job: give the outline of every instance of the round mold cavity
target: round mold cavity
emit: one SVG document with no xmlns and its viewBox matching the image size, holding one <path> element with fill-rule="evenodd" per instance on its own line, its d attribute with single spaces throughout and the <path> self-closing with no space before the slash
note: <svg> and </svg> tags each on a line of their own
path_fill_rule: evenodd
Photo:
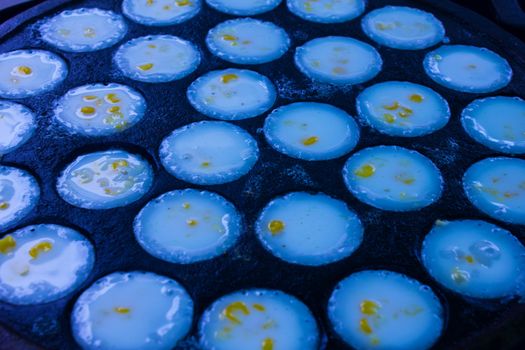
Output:
<svg viewBox="0 0 525 350">
<path fill-rule="evenodd" d="M 328 311 L 328 317 L 336 333 L 348 344 L 356 349 L 430 349 L 441 335 L 444 325 L 444 314 L 442 305 L 430 288 L 405 275 L 389 271 L 379 270 L 368 270 L 355 273 L 344 279 L 336 286 L 329 300 Z"/>
<path fill-rule="evenodd" d="M 15 150 L 29 140 L 36 130 L 37 126 L 34 113 L 30 109 L 23 105 L 7 101 L 0 101 L 0 156 L 6 154 Z"/>
<path fill-rule="evenodd" d="M 154 176 L 152 168 L 148 161 L 144 159 L 139 155 L 120 150 L 107 150 L 80 155 L 62 171 L 57 181 L 57 190 L 62 199 L 74 206 L 86 209 L 109 209 L 126 206 L 142 198 L 149 190 L 152 185 Z"/>
<path fill-rule="evenodd" d="M 14 167 L 0 165 L 0 231 L 4 231 L 16 225 L 30 213 L 31 213 L 38 203 L 40 198 L 40 187 L 37 181 L 32 175 L 25 171 Z"/>
<path fill-rule="evenodd" d="M 387 6 L 382 8 L 372 11 L 363 18 L 361 25 L 364 32 L 369 38 L 382 45 L 392 48 L 406 50 L 419 50 L 428 48 L 437 44 L 443 41 L 445 36 L 445 30 L 442 23 L 431 13 L 414 8 L 399 6 Z"/>
<path fill-rule="evenodd" d="M 525 248 L 516 237 L 508 231 L 487 222 L 478 220 L 468 220 L 446 221 L 439 220 L 434 226 L 423 242 L 421 256 L 423 264 L 431 276 L 438 282 L 445 287 L 465 296 L 483 299 L 504 298 L 516 296 L 525 296 Z"/>
<path fill-rule="evenodd" d="M 290 12 L 303 19 L 308 21 L 327 24 L 334 23 L 340 23 L 349 21 L 361 15 L 365 10 L 366 4 L 366 0 L 350 0 L 346 1 L 334 0 L 318 0 L 314 1 L 308 0 L 287 0 L 287 5 Z"/>
<path fill-rule="evenodd" d="M 183 78 L 195 71 L 200 64 L 201 60 L 201 54 L 195 45 L 190 42 L 174 36 L 168 35 L 150 35 L 133 39 L 122 45 L 115 54 L 114 59 L 117 66 L 124 76 L 134 80 L 150 83 L 163 83 L 178 80 Z"/>
<path fill-rule="evenodd" d="M 278 59 L 286 53 L 290 46 L 290 39 L 287 33 L 281 28 L 272 23 L 250 18 L 242 18 L 225 21 L 219 24 L 210 30 L 206 38 L 206 43 L 211 53 L 216 56 L 226 61 L 237 64 L 256 65 L 270 62 Z"/>
<path fill-rule="evenodd" d="M 96 8 L 80 8 L 73 10 L 66 10 L 50 18 L 43 20 L 39 26 L 40 35 L 45 42 L 63 51 L 70 52 L 89 52 L 104 49 L 112 46 L 124 38 L 127 33 L 127 26 L 122 16 L 111 11 L 103 10 Z"/>
<path fill-rule="evenodd" d="M 525 225 L 525 160 L 516 158 L 498 157 L 484 159 L 472 165 L 466 172 L 463 178 L 463 185 L 465 193 L 472 204 L 481 211 L 495 219 L 510 223 Z"/>
<path fill-rule="evenodd" d="M 489 93 L 500 89 L 506 86 L 510 83 L 513 74 L 512 69 L 507 61 L 503 58 L 489 49 L 472 46 L 460 45 L 445 45 L 427 54 L 423 63 L 425 71 L 429 77 L 437 83 L 451 89 L 462 92 L 473 93 Z"/>
<path fill-rule="evenodd" d="M 309 102 L 298 102 L 277 108 L 266 118 L 263 130 L 268 143 L 276 150 L 291 157 L 311 161 L 329 160 L 340 157 L 350 152 L 358 143 L 360 136 L 360 130 L 354 119 L 343 110 L 328 104 Z"/>
<path fill-rule="evenodd" d="M 396 146 L 377 146 L 364 149 L 351 156 L 346 163 L 343 170 L 344 181 L 349 191 L 361 201 L 376 208 L 389 211 L 414 211 L 429 206 L 440 198 L 443 190 L 443 179 L 439 170 L 431 160 L 416 151 Z"/>
<path fill-rule="evenodd" d="M 275 102 L 277 96 L 275 88 L 271 81 L 266 77 L 256 72 L 250 70 L 236 69 L 231 68 L 226 70 L 212 71 L 200 77 L 190 85 L 187 91 L 187 96 L 190 103 L 197 111 L 209 117 L 222 120 L 239 120 L 251 118 L 261 115 L 270 109 Z"/>
<path fill-rule="evenodd" d="M 383 62 L 379 53 L 370 45 L 355 39 L 349 37 L 335 36 L 330 36 L 314 39 L 297 48 L 295 54 L 295 63 L 298 69 L 306 76 L 315 81 L 338 85 L 353 85 L 363 83 L 372 79 L 381 71 Z"/>
<path fill-rule="evenodd" d="M 197 15 L 201 9 L 201 0 L 143 0 L 139 1 L 135 0 L 123 0 L 122 5 L 122 10 L 125 16 L 140 24 L 148 26 L 167 26 L 179 24 L 188 21 Z"/>
<path fill-rule="evenodd" d="M 430 134 L 445 127 L 450 118 L 450 109 L 446 100 L 432 89 L 421 85 L 408 82 L 391 81 L 376 84 L 367 88 L 357 97 L 356 106 L 359 117 L 367 124 L 382 133 L 390 136 L 411 137 L 416 137 Z"/>
<path fill-rule="evenodd" d="M 41 94 L 52 90 L 64 80 L 68 74 L 68 68 L 64 60 L 57 55 L 48 51 L 32 50 L 18 50 L 0 54 L 0 97 L 5 98 L 26 98 Z"/>
<path fill-rule="evenodd" d="M 0 300 L 17 305 L 28 305 L 45 303 L 54 301 L 74 292 L 87 278 L 92 270 L 95 258 L 94 248 L 88 240 L 78 232 L 68 227 L 50 224 L 41 224 L 22 228 L 3 237 L 0 241 Z"/>
<path fill-rule="evenodd" d="M 335 262 L 348 257 L 358 248 L 362 241 L 364 229 L 362 224 L 356 213 L 349 209 L 345 203 L 323 194 L 311 194 L 303 192 L 294 192 L 273 200 L 263 209 L 257 221 L 255 230 L 258 238 L 264 247 L 275 256 L 285 261 L 296 264 L 311 266 L 318 266 Z"/>
<path fill-rule="evenodd" d="M 93 137 L 102 136 L 106 136 L 121 132 L 131 127 L 140 121 L 145 114 L 147 105 L 144 97 L 139 93 L 133 89 L 124 85 L 112 83 L 110 84 L 91 84 L 78 87 L 68 91 L 57 103 L 54 110 L 55 118 L 71 132 Z"/>
<path fill-rule="evenodd" d="M 462 111 L 461 120 L 463 127 L 469 136 L 481 144 L 493 150 L 511 154 L 525 154 L 525 101 L 517 97 L 498 96 L 475 100 Z"/>
<path fill-rule="evenodd" d="M 223 254 L 235 244 L 242 233 L 243 228 L 241 215 L 233 205 L 221 196 L 211 192 L 188 189 L 168 192 L 153 200 L 144 207 L 135 219 L 134 224 L 134 233 L 139 244 L 150 254 L 160 259 L 174 263 L 187 264 L 214 258 Z"/>
<path fill-rule="evenodd" d="M 222 184 L 234 181 L 247 174 L 257 162 L 259 155 L 257 143 L 249 133 L 239 127 L 229 123 L 214 121 L 204 121 L 190 124 L 176 130 L 163 140 L 160 147 L 160 154 L 161 162 L 169 173 L 182 180 L 193 184 L 206 185 Z"/>
<path fill-rule="evenodd" d="M 314 350 L 319 348 L 319 331 L 315 320 L 309 309 L 300 301 L 294 297 L 277 290 L 251 289 L 252 290 L 239 291 L 222 297 L 213 303 L 202 315 L 199 325 L 199 333 L 200 345 L 206 350 L 253 349 L 271 349 L 278 346 L 288 350 Z M 225 338 L 224 333 L 229 334 Z"/>
<path fill-rule="evenodd" d="M 116 272 L 101 278 L 81 294 L 74 305 L 71 317 L 73 335 L 78 344 L 84 349 L 125 349 L 164 350 L 173 349 L 177 344 L 190 330 L 193 317 L 193 301 L 184 288 L 175 280 L 149 272 L 134 271 L 132 272 Z"/>
</svg>

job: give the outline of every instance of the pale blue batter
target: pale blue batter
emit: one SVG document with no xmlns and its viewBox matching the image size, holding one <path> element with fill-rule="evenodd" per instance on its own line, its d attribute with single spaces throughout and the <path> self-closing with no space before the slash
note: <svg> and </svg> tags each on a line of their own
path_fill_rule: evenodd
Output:
<svg viewBox="0 0 525 350">
<path fill-rule="evenodd" d="M 75 291 L 87 279 L 93 268 L 95 255 L 93 246 L 86 238 L 76 231 L 67 227 L 49 224 L 27 226 L 5 236 L 0 239 L 0 300 L 17 305 L 27 305 L 45 303 L 59 299 Z"/>
<path fill-rule="evenodd" d="M 475 207 L 493 218 L 506 222 L 517 224 L 525 225 L 525 160 L 516 158 L 497 157 L 499 158 L 488 158 L 480 161 L 471 166 L 466 172 L 463 178 L 463 184 L 466 195 Z"/>
<path fill-rule="evenodd" d="M 373 40 L 382 45 L 393 48 L 407 50 L 418 50 L 427 48 L 437 44 L 443 40 L 445 36 L 445 30 L 441 22 L 430 13 L 414 8 L 399 6 L 387 6 L 371 12 L 364 17 L 361 23 L 364 33 Z"/>
<path fill-rule="evenodd" d="M 503 58 L 489 49 L 479 47 L 462 45 L 445 45 L 427 54 L 424 61 L 424 68 L 429 77 L 437 83 L 454 90 L 470 93 L 488 93 L 493 92 L 507 86 L 510 82 L 513 74 L 512 69 L 506 59 Z"/>
<path fill-rule="evenodd" d="M 476 141 L 496 151 L 512 154 L 525 154 L 525 101 L 518 97 L 513 97 L 500 96 L 496 97 L 491 97 L 474 101 L 464 109 L 461 118 L 462 125 L 467 133 Z"/>
<path fill-rule="evenodd" d="M 450 110 L 447 101 L 440 95 L 428 87 L 408 82 L 391 81 L 376 84 L 366 89 L 357 97 L 356 106 L 360 118 L 372 127 L 383 133 L 391 136 L 412 137 L 428 135 L 444 127 L 450 119 Z"/>
<path fill-rule="evenodd" d="M 134 231 L 137 241 L 147 252 L 160 259 L 174 263 L 187 264 L 210 259 L 223 254 L 236 243 L 242 232 L 242 222 L 241 215 L 233 205 L 221 196 L 211 192 L 186 189 L 166 193 L 148 203 L 134 220 Z"/>
<path fill-rule="evenodd" d="M 290 46 L 290 39 L 287 33 L 281 28 L 270 22 L 266 22 L 250 18 L 243 18 L 225 21 L 219 24 L 210 30 L 206 38 L 206 43 L 212 54 L 226 61 L 239 64 L 246 64 L 253 65 L 267 63 L 278 59 L 286 53 Z"/>
<path fill-rule="evenodd" d="M 319 331 L 315 319 L 307 307 L 300 301 L 292 296 L 276 290 L 256 289 L 238 291 L 220 298 L 211 305 L 203 314 L 199 324 L 199 335 L 200 343 L 204 350 L 269 350 L 273 349 L 300 350 L 317 350 L 319 346 Z"/>
<path fill-rule="evenodd" d="M 444 311 L 439 300 L 430 288 L 409 277 L 395 272 L 380 270 L 366 270 L 354 273 L 340 282 L 335 288 L 328 305 L 328 317 L 336 333 L 348 344 L 357 350 L 366 349 L 388 350 L 415 349 L 422 350 L 431 348 L 440 336 L 444 327 Z"/>
<path fill-rule="evenodd" d="M 359 246 L 363 238 L 363 226 L 357 215 L 342 201 L 330 197 L 324 194 L 311 194 L 304 192 L 295 192 L 272 200 L 263 210 L 259 216 L 255 227 L 258 238 L 266 249 L 279 258 L 291 263 L 312 266 L 318 266 L 341 260 L 351 255 Z"/>
<path fill-rule="evenodd" d="M 358 143 L 360 136 L 360 130 L 354 119 L 343 110 L 327 104 L 312 102 L 298 102 L 277 108 L 266 118 L 263 130 L 268 143 L 276 150 L 291 157 L 312 161 L 328 160 L 340 157 L 350 152 Z"/>
<path fill-rule="evenodd" d="M 443 221 L 439 220 L 434 226 L 423 242 L 421 257 L 424 265 L 428 272 L 440 283 L 447 288 L 466 296 L 478 298 L 500 298 L 525 295 L 525 247 L 510 232 L 488 222 L 477 220 Z"/>
<path fill-rule="evenodd" d="M 249 70 L 231 68 L 218 71 L 212 71 L 202 76 L 192 83 L 188 89 L 187 94 L 188 100 L 195 109 L 201 113 L 212 118 L 224 120 L 239 120 L 251 118 L 258 116 L 264 113 L 274 105 L 277 96 L 275 88 L 272 82 L 266 77 L 256 72 Z"/>
<path fill-rule="evenodd" d="M 100 279 L 80 295 L 73 308 L 71 316 L 71 324 L 74 338 L 82 349 L 89 350 L 101 349 L 122 350 L 169 350 L 175 348 L 178 342 L 185 337 L 191 328 L 193 316 L 193 301 L 184 288 L 176 281 L 167 277 L 147 272 L 136 271 L 113 273 Z"/>
<path fill-rule="evenodd" d="M 380 55 L 373 47 L 368 44 L 349 37 L 335 36 L 331 36 L 314 39 L 297 48 L 295 54 L 295 64 L 300 71 L 312 80 L 327 83 L 339 85 L 351 85 L 363 83 L 375 77 L 381 70 L 383 62 Z"/>
<path fill-rule="evenodd" d="M 234 181 L 247 174 L 257 162 L 259 155 L 259 150 L 256 141 L 248 132 L 230 123 L 214 121 L 203 121 L 190 124 L 176 130 L 164 139 L 160 147 L 160 157 L 163 165 L 169 173 L 182 180 L 193 184 L 206 185 L 222 184 Z"/>
<path fill-rule="evenodd" d="M 346 163 L 343 170 L 343 176 L 347 187 L 354 196 L 365 203 L 383 210 L 394 211 L 408 211 L 417 210 L 429 206 L 440 198 L 443 190 L 443 179 L 439 170 L 431 160 L 416 151 L 396 146 L 377 146 L 364 149 L 351 156 Z"/>
</svg>

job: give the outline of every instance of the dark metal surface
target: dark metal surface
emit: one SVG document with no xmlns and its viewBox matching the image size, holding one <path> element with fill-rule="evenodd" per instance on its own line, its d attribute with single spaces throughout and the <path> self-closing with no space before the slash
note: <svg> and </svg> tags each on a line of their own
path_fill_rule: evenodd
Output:
<svg viewBox="0 0 525 350">
<path fill-rule="evenodd" d="M 276 106 L 304 100 L 330 103 L 355 115 L 355 96 L 372 83 L 391 80 L 406 80 L 432 87 L 449 101 L 453 116 L 447 127 L 429 136 L 408 139 L 383 136 L 367 127 L 362 127 L 362 138 L 356 150 L 380 144 L 400 145 L 417 150 L 432 159 L 441 170 L 446 180 L 445 195 L 435 204 L 418 212 L 392 213 L 372 208 L 358 201 L 344 187 L 341 170 L 347 157 L 325 162 L 309 162 L 291 159 L 274 151 L 266 142 L 260 131 L 265 115 L 235 123 L 250 132 L 258 141 L 261 151 L 260 161 L 248 175 L 233 183 L 215 186 L 192 186 L 170 176 L 160 165 L 158 150 L 161 140 L 174 129 L 191 122 L 206 119 L 191 108 L 185 96 L 186 89 L 193 80 L 207 71 L 235 66 L 212 56 L 205 47 L 204 38 L 210 28 L 231 17 L 217 12 L 205 6 L 197 17 L 183 24 L 161 28 L 150 28 L 128 21 L 129 31 L 124 41 L 146 34 L 173 34 L 193 42 L 200 47 L 203 59 L 198 71 L 179 81 L 162 84 L 150 84 L 131 81 L 118 72 L 110 59 L 118 46 L 92 53 L 59 53 L 69 63 L 70 75 L 55 91 L 19 101 L 33 109 L 39 116 L 37 133 L 26 145 L 1 159 L 0 163 L 22 167 L 36 175 L 42 187 L 42 197 L 38 206 L 18 227 L 34 223 L 59 223 L 79 229 L 94 243 L 97 261 L 93 272 L 82 288 L 56 302 L 33 306 L 14 306 L 0 302 L 0 321 L 5 327 L 40 346 L 51 349 L 77 349 L 70 331 L 69 315 L 74 302 L 83 290 L 97 279 L 114 271 L 147 270 L 174 278 L 183 284 L 196 302 L 194 328 L 179 349 L 194 349 L 197 321 L 203 310 L 218 297 L 242 288 L 258 287 L 279 289 L 298 297 L 308 305 L 318 319 L 326 349 L 345 349 L 344 345 L 330 329 L 325 310 L 328 298 L 336 283 L 353 272 L 370 268 L 385 268 L 404 273 L 431 286 L 440 298 L 447 312 L 446 329 L 435 347 L 439 349 L 511 349 L 523 340 L 525 306 L 514 301 L 505 303 L 468 300 L 446 290 L 433 281 L 424 270 L 418 258 L 421 242 L 436 220 L 466 218 L 486 220 L 510 230 L 523 242 L 525 237 L 525 227 L 497 222 L 482 214 L 469 203 L 462 191 L 461 180 L 464 171 L 475 161 L 498 154 L 474 142 L 464 133 L 459 120 L 460 111 L 478 95 L 453 92 L 436 84 L 423 73 L 422 60 L 427 50 L 413 52 L 377 47 L 385 62 L 384 69 L 374 80 L 361 85 L 340 88 L 312 83 L 293 66 L 293 48 L 313 38 L 328 35 L 345 35 L 370 42 L 360 29 L 360 20 L 331 25 L 308 23 L 290 14 L 283 2 L 277 10 L 256 17 L 274 22 L 286 29 L 292 40 L 292 49 L 276 62 L 248 67 L 267 76 L 276 84 L 279 94 Z M 138 246 L 132 232 L 132 219 L 148 201 L 167 191 L 186 187 L 201 188 L 217 192 L 234 203 L 243 212 L 246 230 L 240 242 L 226 254 L 214 260 L 188 265 L 172 264 L 153 258 Z M 340 262 L 320 267 L 305 267 L 288 264 L 272 256 L 260 246 L 252 229 L 259 211 L 274 197 L 294 190 L 321 191 L 343 200 L 356 210 L 365 225 L 364 243 L 352 256 Z M 65 165 L 82 152 L 119 147 L 142 154 L 152 162 L 156 171 L 156 180 L 150 192 L 140 201 L 124 208 L 101 211 L 90 211 L 71 206 L 60 199 L 54 187 L 56 176 Z M 118 82 L 134 87 L 147 98 L 149 109 L 143 120 L 134 127 L 112 137 L 88 138 L 70 134 L 51 120 L 53 102 L 72 87 L 95 82 Z M 444 24 L 451 42 L 488 47 L 506 57 L 514 70 L 513 82 L 497 94 L 525 97 L 525 44 L 487 20 L 446 0 L 370 0 L 367 11 L 388 4 L 409 5 L 433 12 Z M 94 0 L 77 1 L 49 0 L 0 26 L 0 52 L 23 48 L 41 48 L 57 51 L 41 41 L 34 26 L 35 20 L 64 9 L 82 6 L 110 9 L 119 12 L 120 1 Z M 23 344 L 13 340 L 3 343 L 0 329 L 0 348 L 24 348 Z"/>
<path fill-rule="evenodd" d="M 496 11 L 499 18 L 509 25 L 520 29 L 525 31 L 525 10 L 524 6 L 525 2 L 521 0 L 492 0 L 492 3 Z"/>
</svg>

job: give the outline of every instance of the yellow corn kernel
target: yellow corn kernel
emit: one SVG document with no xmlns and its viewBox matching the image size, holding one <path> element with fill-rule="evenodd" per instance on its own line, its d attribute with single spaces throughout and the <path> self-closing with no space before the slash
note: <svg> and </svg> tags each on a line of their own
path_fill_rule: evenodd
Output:
<svg viewBox="0 0 525 350">
<path fill-rule="evenodd" d="M 124 121 L 120 122 L 113 127 L 118 130 L 122 130 L 128 127 L 129 123 L 127 121 Z"/>
<path fill-rule="evenodd" d="M 249 309 L 244 302 L 233 302 L 226 307 L 223 312 L 223 316 L 232 322 L 236 324 L 241 324 L 241 321 L 233 314 L 238 311 L 245 315 L 249 315 L 250 313 Z"/>
<path fill-rule="evenodd" d="M 120 107 L 118 106 L 113 106 L 109 108 L 108 111 L 110 113 L 115 113 L 120 112 Z"/>
<path fill-rule="evenodd" d="M 182 207 L 185 209 L 189 209 L 190 207 L 190 203 L 186 203 L 188 202 L 184 203 L 183 203 Z"/>
<path fill-rule="evenodd" d="M 413 114 L 413 110 L 409 108 L 403 107 L 401 107 L 402 111 L 398 112 L 398 115 L 403 118 L 406 118 L 412 115 Z"/>
<path fill-rule="evenodd" d="M 96 113 L 96 109 L 93 107 L 89 106 L 85 106 L 80 109 L 81 113 L 85 115 L 92 115 Z"/>
<path fill-rule="evenodd" d="M 284 222 L 279 220 L 272 220 L 268 225 L 268 229 L 273 236 L 274 234 L 274 236 L 280 233 L 284 230 L 285 226 Z"/>
<path fill-rule="evenodd" d="M 310 12 L 314 11 L 313 10 L 311 3 L 307 1 L 307 2 L 304 3 L 304 7 L 305 11 Z"/>
<path fill-rule="evenodd" d="M 112 164 L 112 168 L 115 170 L 119 168 L 120 167 L 125 167 L 129 166 L 129 163 L 125 160 L 117 160 L 119 161 L 114 161 Z"/>
<path fill-rule="evenodd" d="M 419 103 L 423 102 L 424 98 L 422 95 L 418 94 L 412 94 L 409 98 L 412 102 Z"/>
<path fill-rule="evenodd" d="M 391 124 L 395 122 L 395 118 L 392 114 L 388 113 L 387 113 L 383 115 L 384 119 L 387 123 Z"/>
<path fill-rule="evenodd" d="M 87 95 L 83 97 L 83 100 L 86 101 L 92 101 L 97 100 L 97 96 L 89 95 Z"/>
<path fill-rule="evenodd" d="M 403 309 L 403 314 L 405 314 L 407 316 L 415 316 L 419 314 L 423 311 L 423 308 L 417 306 L 413 306 L 415 307 L 409 308 L 411 307 Z"/>
<path fill-rule="evenodd" d="M 5 202 L 0 202 L 0 210 L 4 210 L 8 209 L 10 205 L 8 204 L 10 203 L 3 201 Z"/>
<path fill-rule="evenodd" d="M 377 23 L 376 22 L 375 26 L 378 30 L 382 30 L 383 31 L 388 29 L 392 29 L 392 25 L 391 24 Z"/>
<path fill-rule="evenodd" d="M 139 65 L 138 68 L 139 69 L 143 71 L 147 71 L 152 69 L 154 65 L 153 63 L 147 63 L 145 64 Z"/>
<path fill-rule="evenodd" d="M 164 7 L 163 5 L 163 9 L 167 11 L 171 10 L 172 9 L 171 5 L 165 5 Z"/>
<path fill-rule="evenodd" d="M 177 5 L 180 6 L 187 6 L 192 4 L 191 1 L 187 0 L 176 0 Z"/>
<path fill-rule="evenodd" d="M 35 259 L 42 253 L 49 252 L 52 248 L 53 246 L 51 242 L 41 242 L 32 247 L 29 251 L 29 255 L 34 259 Z"/>
<path fill-rule="evenodd" d="M 261 345 L 261 349 L 264 350 L 273 350 L 274 348 L 274 342 L 272 338 L 265 338 L 262 343 Z"/>
<path fill-rule="evenodd" d="M 116 313 L 123 314 L 129 314 L 131 310 L 129 309 L 131 308 L 121 307 L 116 307 L 113 309 Z"/>
<path fill-rule="evenodd" d="M 367 178 L 373 176 L 375 173 L 375 169 L 372 165 L 368 164 L 365 164 L 360 168 L 355 171 L 354 174 L 358 176 L 363 178 Z"/>
<path fill-rule="evenodd" d="M 306 146 L 310 146 L 316 144 L 319 140 L 320 139 L 316 136 L 313 136 L 302 140 L 302 144 Z"/>
<path fill-rule="evenodd" d="M 237 39 L 238 38 L 234 36 L 229 34 L 226 34 L 222 36 L 222 39 L 228 41 L 236 41 Z"/>
<path fill-rule="evenodd" d="M 26 75 L 30 75 L 32 73 L 32 69 L 30 67 L 26 66 L 19 66 L 18 68 L 18 72 L 21 74 Z"/>
<path fill-rule="evenodd" d="M 360 321 L 360 329 L 363 333 L 368 334 L 374 333 L 373 332 L 373 330 L 368 321 L 366 318 L 362 318 Z"/>
<path fill-rule="evenodd" d="M 368 300 L 365 300 L 361 302 L 360 307 L 361 313 L 365 314 L 366 315 L 373 315 L 377 314 L 377 309 L 378 311 L 379 306 L 378 304 L 372 301 Z"/>
<path fill-rule="evenodd" d="M 146 4 L 150 6 L 153 5 L 154 1 L 155 0 L 146 0 Z"/>
<path fill-rule="evenodd" d="M 71 32 L 70 31 L 70 30 L 64 28 L 60 28 L 62 29 L 59 29 L 59 34 L 65 37 L 69 36 Z"/>
<path fill-rule="evenodd" d="M 206 167 L 210 167 L 211 163 L 207 161 L 205 161 L 201 163 L 201 167 L 208 168 Z"/>
<path fill-rule="evenodd" d="M 84 36 L 89 38 L 93 38 L 95 35 L 95 30 L 92 28 L 89 27 L 84 29 Z"/>
<path fill-rule="evenodd" d="M 383 108 L 387 110 L 393 111 L 398 109 L 400 107 L 399 102 L 396 101 L 390 105 L 384 105 Z"/>
<path fill-rule="evenodd" d="M 10 235 L 8 235 L 1 239 L 0 240 L 0 253 L 5 254 L 6 254 L 11 251 L 16 247 L 16 242 L 14 238 Z"/>
<path fill-rule="evenodd" d="M 339 75 L 344 74 L 348 71 L 343 67 L 337 66 L 338 67 L 334 67 L 332 70 L 333 73 Z"/>
<path fill-rule="evenodd" d="M 147 44 L 148 48 L 154 49 L 158 47 L 154 44 L 148 44 L 148 46 Z"/>
<path fill-rule="evenodd" d="M 188 226 L 196 226 L 198 223 L 198 221 L 194 219 L 188 219 L 186 222 Z"/>
<path fill-rule="evenodd" d="M 106 98 L 109 102 L 114 104 L 119 102 L 121 101 L 115 93 L 110 93 L 106 95 Z"/>
<path fill-rule="evenodd" d="M 465 272 L 460 270 L 459 268 L 455 267 L 452 272 L 451 277 L 455 283 L 460 284 L 468 281 L 469 277 L 465 273 Z"/>
<path fill-rule="evenodd" d="M 253 308 L 258 311 L 262 312 L 266 310 L 266 309 L 263 305 L 259 304 L 253 304 Z"/>
<path fill-rule="evenodd" d="M 465 255 L 465 259 L 468 263 L 472 264 L 474 263 L 474 259 L 471 255 L 467 255 L 466 257 Z"/>
<path fill-rule="evenodd" d="M 235 74 L 226 74 L 221 77 L 221 82 L 225 84 L 229 83 L 230 81 L 234 81 L 238 79 L 238 76 Z"/>
</svg>

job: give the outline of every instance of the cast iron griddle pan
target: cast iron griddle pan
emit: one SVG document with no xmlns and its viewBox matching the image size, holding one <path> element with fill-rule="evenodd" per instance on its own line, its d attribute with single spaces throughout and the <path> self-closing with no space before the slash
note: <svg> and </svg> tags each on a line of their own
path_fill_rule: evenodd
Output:
<svg viewBox="0 0 525 350">
<path fill-rule="evenodd" d="M 161 28 L 147 27 L 128 21 L 129 31 L 123 42 L 142 35 L 166 33 L 179 36 L 199 46 L 203 59 L 198 70 L 184 79 L 170 83 L 150 84 L 133 81 L 122 76 L 112 63 L 112 57 L 118 45 L 101 51 L 77 54 L 57 52 L 69 63 L 70 73 L 66 80 L 52 92 L 19 101 L 34 110 L 38 116 L 38 129 L 33 138 L 22 147 L 0 160 L 1 164 L 12 165 L 26 169 L 39 179 L 43 194 L 38 206 L 18 227 L 39 223 L 58 223 L 76 228 L 93 241 L 96 253 L 96 262 L 93 272 L 79 290 L 55 302 L 33 306 L 15 306 L 0 302 L 0 321 L 6 329 L 0 348 L 28 348 L 22 338 L 42 348 L 55 349 L 78 349 L 71 334 L 69 317 L 74 303 L 83 290 L 99 278 L 116 271 L 145 270 L 174 278 L 183 284 L 195 301 L 195 317 L 192 332 L 176 349 L 198 349 L 196 338 L 197 322 L 203 310 L 219 297 L 240 289 L 257 287 L 278 289 L 298 297 L 307 304 L 317 318 L 323 337 L 322 349 L 347 349 L 331 329 L 326 314 L 327 301 L 336 283 L 353 272 L 373 268 L 383 268 L 401 272 L 431 286 L 443 303 L 447 316 L 444 332 L 435 349 L 514 349 L 523 338 L 525 306 L 517 302 L 481 302 L 467 299 L 446 290 L 433 281 L 423 268 L 418 257 L 422 240 L 437 219 L 482 219 L 506 228 L 525 242 L 525 227 L 496 222 L 473 207 L 463 193 L 461 179 L 466 169 L 476 161 L 498 154 L 471 140 L 462 129 L 458 118 L 462 109 L 480 95 L 460 93 L 439 86 L 424 74 L 422 60 L 428 50 L 411 52 L 380 47 L 369 40 L 360 30 L 360 19 L 341 24 L 317 24 L 305 21 L 289 13 L 284 2 L 275 10 L 256 17 L 273 22 L 285 29 L 292 39 L 292 48 L 279 60 L 250 68 L 267 76 L 276 84 L 279 94 L 275 107 L 304 100 L 330 103 L 356 115 L 354 97 L 367 86 L 387 80 L 405 80 L 429 86 L 444 96 L 450 104 L 453 116 L 447 127 L 429 136 L 414 138 L 387 137 L 363 125 L 361 140 L 356 150 L 383 144 L 412 148 L 431 158 L 441 170 L 446 182 L 444 196 L 436 203 L 418 212 L 396 213 L 382 211 L 358 202 L 345 187 L 340 173 L 347 156 L 332 161 L 310 162 L 292 159 L 276 152 L 267 144 L 260 130 L 265 116 L 234 122 L 251 133 L 258 141 L 261 152 L 259 162 L 248 175 L 232 183 L 213 186 L 192 186 L 169 175 L 160 165 L 158 150 L 161 140 L 173 130 L 191 122 L 207 119 L 190 106 L 185 95 L 188 84 L 207 71 L 235 66 L 212 56 L 206 48 L 204 40 L 208 30 L 231 16 L 222 14 L 205 5 L 198 16 L 186 23 Z M 187 187 L 200 188 L 216 192 L 233 202 L 244 214 L 245 232 L 238 244 L 226 254 L 210 261 L 187 265 L 172 264 L 154 258 L 141 249 L 133 237 L 132 219 L 148 201 L 168 191 Z M 365 226 L 364 240 L 360 248 L 347 259 L 323 267 L 304 267 L 285 263 L 266 252 L 256 239 L 253 229 L 259 211 L 273 198 L 291 191 L 321 191 L 347 202 L 359 215 Z M 60 171 L 79 154 L 116 147 L 139 153 L 151 161 L 155 168 L 156 179 L 150 192 L 138 202 L 123 208 L 101 211 L 91 211 L 71 206 L 60 198 L 55 189 L 55 181 Z M 115 136 L 94 138 L 71 135 L 52 120 L 53 102 L 73 87 L 95 82 L 118 82 L 134 87 L 146 97 L 149 106 L 147 114 L 139 124 Z M 294 49 L 308 40 L 329 35 L 346 35 L 373 44 L 384 59 L 384 69 L 374 80 L 358 86 L 334 87 L 313 83 L 299 72 L 293 64 Z M 370 0 L 366 12 L 387 5 L 407 5 L 430 11 L 442 21 L 452 43 L 487 47 L 507 58 L 515 72 L 511 85 L 495 94 L 525 97 L 525 44 L 484 18 L 445 0 Z M 49 0 L 0 26 L 0 53 L 22 48 L 40 48 L 57 51 L 42 41 L 33 25 L 37 20 L 65 9 L 96 7 L 120 12 L 120 1 L 94 0 Z"/>
</svg>

